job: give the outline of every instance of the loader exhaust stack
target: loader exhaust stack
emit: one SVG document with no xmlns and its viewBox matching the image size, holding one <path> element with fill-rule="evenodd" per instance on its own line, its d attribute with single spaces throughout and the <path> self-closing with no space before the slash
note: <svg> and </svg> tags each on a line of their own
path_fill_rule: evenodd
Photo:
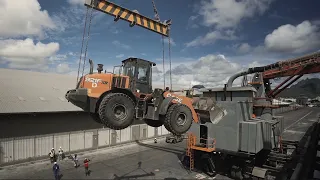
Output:
<svg viewBox="0 0 320 180">
<path fill-rule="evenodd" d="M 90 58 L 89 61 L 90 67 L 89 74 L 93 74 L 93 62 Z"/>
<path fill-rule="evenodd" d="M 100 75 L 103 70 L 103 64 L 98 64 L 97 70 Z"/>
</svg>

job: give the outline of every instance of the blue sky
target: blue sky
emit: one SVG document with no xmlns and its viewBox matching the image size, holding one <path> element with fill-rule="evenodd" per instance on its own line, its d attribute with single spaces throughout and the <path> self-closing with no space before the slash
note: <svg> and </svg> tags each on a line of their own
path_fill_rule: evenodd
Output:
<svg viewBox="0 0 320 180">
<path fill-rule="evenodd" d="M 172 19 L 173 23 L 171 27 L 171 45 L 173 83 L 180 87 L 201 83 L 211 86 L 220 86 L 235 72 L 247 67 L 268 64 L 276 61 L 299 56 L 320 50 L 320 14 L 316 8 L 320 6 L 320 0 L 311 0 L 307 3 L 301 0 L 191 0 L 155 0 L 161 20 Z M 77 71 L 84 25 L 84 17 L 86 8 L 83 4 L 84 0 L 57 0 L 53 1 L 41 0 L 20 1 L 0 0 L 0 67 L 40 71 L 73 74 Z M 123 21 L 113 22 L 113 17 L 95 10 L 93 17 L 87 57 L 93 59 L 95 63 L 102 63 L 109 72 L 113 66 L 118 64 L 127 57 L 138 57 L 156 62 L 158 66 L 154 75 L 154 82 L 159 84 L 163 81 L 162 70 L 162 44 L 160 35 L 137 26 L 130 28 L 128 22 Z M 154 14 L 151 0 L 113 0 L 112 2 L 132 10 L 136 9 L 141 14 L 153 18 Z M 166 42 L 165 46 L 166 72 L 168 69 L 168 45 Z"/>
</svg>

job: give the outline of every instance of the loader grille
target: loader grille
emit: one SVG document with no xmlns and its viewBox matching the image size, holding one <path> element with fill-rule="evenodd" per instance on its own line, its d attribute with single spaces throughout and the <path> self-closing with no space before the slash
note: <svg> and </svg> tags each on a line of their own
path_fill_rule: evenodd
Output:
<svg viewBox="0 0 320 180">
<path fill-rule="evenodd" d="M 125 88 L 127 78 L 118 76 L 114 76 L 116 77 L 113 77 L 112 82 L 112 87 L 123 88 Z"/>
</svg>

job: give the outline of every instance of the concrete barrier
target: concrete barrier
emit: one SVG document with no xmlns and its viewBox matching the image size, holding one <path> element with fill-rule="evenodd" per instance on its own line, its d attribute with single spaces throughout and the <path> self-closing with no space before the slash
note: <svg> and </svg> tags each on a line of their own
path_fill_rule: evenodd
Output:
<svg viewBox="0 0 320 180">
<path fill-rule="evenodd" d="M 37 136 L 33 136 L 14 138 L 10 138 L 0 139 L 0 166 L 7 165 L 48 158 L 49 151 L 54 147 L 57 153 L 60 146 L 66 154 L 108 147 L 129 143 L 138 140 L 143 140 L 166 135 L 170 133 L 162 126 L 158 128 L 151 127 L 144 124 L 134 125 L 122 130 L 102 129 L 94 129 L 82 131 L 71 132 L 52 134 Z"/>
<path fill-rule="evenodd" d="M 303 106 L 281 106 L 278 108 L 273 109 L 273 113 L 275 114 L 279 114 L 292 111 L 303 108 Z"/>
</svg>

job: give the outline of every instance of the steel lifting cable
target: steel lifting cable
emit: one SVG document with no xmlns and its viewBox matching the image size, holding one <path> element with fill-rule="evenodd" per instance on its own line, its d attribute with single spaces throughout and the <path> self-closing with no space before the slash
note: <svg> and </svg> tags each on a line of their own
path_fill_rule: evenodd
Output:
<svg viewBox="0 0 320 180">
<path fill-rule="evenodd" d="M 87 19 L 89 8 L 90 7 L 87 7 L 86 12 L 85 18 L 85 22 L 83 32 L 83 36 L 82 40 L 81 49 L 80 55 L 78 68 L 77 79 L 76 86 L 77 86 L 79 79 L 80 68 L 82 60 L 82 55 L 84 42 L 86 29 L 87 25 Z"/>
<path fill-rule="evenodd" d="M 164 37 L 162 34 L 162 43 L 163 59 L 163 74 L 164 88 L 163 86 L 164 90 L 166 88 L 165 79 L 165 52 L 164 41 Z M 156 8 L 155 2 L 153 1 L 152 1 L 154 13 L 155 13 L 155 20 L 159 22 L 160 22 L 160 17 Z"/>
<path fill-rule="evenodd" d="M 170 70 L 170 90 L 172 90 L 172 81 L 171 66 L 171 39 L 168 31 L 168 37 L 169 51 L 169 58 L 170 68 L 169 66 Z M 169 29 L 168 30 L 169 32 Z"/>
<path fill-rule="evenodd" d="M 165 80 L 165 53 L 164 40 L 164 36 L 162 36 L 162 43 L 163 57 L 163 71 L 164 85 L 164 90 L 166 88 L 165 85 L 166 87 Z"/>
<path fill-rule="evenodd" d="M 82 73 L 82 77 L 83 76 L 85 67 L 86 58 L 88 46 L 88 44 L 90 37 L 90 31 L 92 19 L 93 10 L 94 2 L 96 0 L 93 0 L 92 3 L 90 15 L 90 19 L 89 24 L 87 37 L 86 46 L 84 58 Z"/>
</svg>

